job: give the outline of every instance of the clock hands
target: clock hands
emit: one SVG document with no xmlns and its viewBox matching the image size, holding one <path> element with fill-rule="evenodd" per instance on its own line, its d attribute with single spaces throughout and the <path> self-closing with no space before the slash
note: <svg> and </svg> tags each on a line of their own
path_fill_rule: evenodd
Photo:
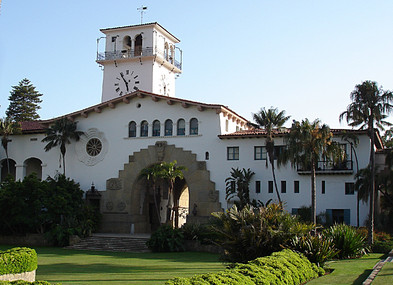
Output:
<svg viewBox="0 0 393 285">
<path fill-rule="evenodd" d="M 128 83 L 124 77 L 124 76 L 123 72 L 120 72 L 120 75 L 124 82 L 126 87 L 126 91 L 128 92 L 129 90 Z"/>
</svg>

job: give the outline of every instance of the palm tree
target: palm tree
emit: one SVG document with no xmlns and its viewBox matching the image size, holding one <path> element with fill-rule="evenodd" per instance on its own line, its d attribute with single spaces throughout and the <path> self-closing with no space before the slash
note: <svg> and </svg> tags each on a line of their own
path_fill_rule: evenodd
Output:
<svg viewBox="0 0 393 285">
<path fill-rule="evenodd" d="M 160 166 L 162 170 L 160 175 L 163 179 L 167 181 L 168 185 L 168 202 L 167 207 L 170 211 L 170 217 L 169 219 L 172 226 L 175 218 L 175 228 L 179 227 L 178 226 L 178 198 L 175 199 L 174 190 L 174 186 L 176 179 L 183 179 L 184 177 L 183 170 L 187 169 L 183 166 L 176 166 L 177 162 L 176 160 L 172 162 L 161 162 Z"/>
<path fill-rule="evenodd" d="M 340 114 L 339 119 L 341 122 L 345 118 L 349 126 L 368 130 L 368 135 L 371 141 L 370 148 L 370 160 L 371 182 L 369 218 L 368 242 L 371 246 L 374 240 L 373 234 L 374 230 L 375 200 L 375 138 L 375 128 L 383 130 L 383 126 L 389 126 L 392 124 L 384 120 L 393 109 L 392 103 L 393 101 L 393 95 L 391 91 L 385 91 L 374 82 L 370 81 L 364 81 L 363 83 L 355 86 L 355 90 L 351 92 L 350 96 L 352 103 L 347 106 L 347 110 Z"/>
<path fill-rule="evenodd" d="M 253 118 L 257 125 L 266 131 L 267 135 L 266 141 L 265 146 L 266 144 L 266 149 L 272 169 L 272 174 L 276 192 L 278 200 L 281 204 L 281 199 L 279 193 L 275 174 L 274 157 L 275 157 L 274 150 L 274 133 L 281 130 L 283 126 L 290 117 L 291 116 L 285 116 L 285 111 L 278 112 L 278 109 L 272 107 L 267 110 L 263 107 L 257 114 L 253 114 Z"/>
<path fill-rule="evenodd" d="M 63 163 L 63 174 L 65 175 L 66 171 L 65 167 L 65 163 L 66 145 L 71 143 L 71 140 L 79 141 L 80 137 L 84 132 L 77 130 L 77 122 L 73 122 L 67 118 L 63 117 L 55 122 L 53 125 L 46 129 L 46 137 L 41 141 L 49 143 L 44 147 L 45 151 L 48 151 L 54 147 L 59 146 L 60 148 L 61 156 Z"/>
<path fill-rule="evenodd" d="M 318 162 L 321 157 L 328 159 L 334 157 L 338 149 L 332 139 L 333 135 L 329 127 L 325 124 L 321 125 L 318 119 L 310 123 L 308 119 L 306 119 L 301 122 L 294 121 L 291 128 L 289 136 L 287 138 L 287 149 L 285 153 L 286 159 L 290 161 L 293 167 L 300 167 L 305 170 L 311 169 L 311 200 L 312 222 L 316 224 L 316 170 L 318 166 Z"/>
<path fill-rule="evenodd" d="M 138 180 L 145 179 L 149 182 L 150 182 L 153 189 L 154 202 L 155 204 L 157 215 L 158 220 L 161 224 L 161 217 L 158 203 L 157 202 L 157 195 L 156 186 L 158 181 L 162 176 L 162 168 L 161 164 L 155 164 L 151 166 L 143 169 L 142 169 L 138 177 Z"/>
<path fill-rule="evenodd" d="M 255 173 L 248 168 L 247 170 L 243 168 L 242 170 L 235 168 L 237 169 L 232 168 L 231 172 L 231 176 L 226 179 L 226 200 L 230 201 L 229 200 L 234 197 L 237 196 L 239 199 L 237 206 L 241 211 L 247 204 L 250 204 L 249 187 L 250 182 L 252 178 Z"/>
<path fill-rule="evenodd" d="M 10 168 L 8 150 L 9 136 L 11 135 L 20 133 L 20 127 L 19 123 L 12 121 L 9 117 L 5 117 L 7 118 L 0 119 L 0 135 L 2 136 L 1 141 L 2 146 L 4 149 L 6 154 L 7 168 L 7 173 L 10 174 Z"/>
</svg>

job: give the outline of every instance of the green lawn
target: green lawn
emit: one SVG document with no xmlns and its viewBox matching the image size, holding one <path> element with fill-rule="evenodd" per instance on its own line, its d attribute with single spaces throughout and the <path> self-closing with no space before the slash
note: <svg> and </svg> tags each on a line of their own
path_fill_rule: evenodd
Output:
<svg viewBox="0 0 393 285">
<path fill-rule="evenodd" d="M 329 262 L 327 265 L 329 268 L 333 269 L 333 272 L 329 274 L 314 280 L 308 283 L 308 285 L 323 284 L 362 284 L 364 280 L 371 274 L 373 266 L 385 256 L 382 254 L 373 253 L 363 257 L 359 259 L 354 259 L 334 261 Z M 393 284 L 393 283 L 383 283 L 386 284 Z"/>
<path fill-rule="evenodd" d="M 164 284 L 166 280 L 176 277 L 186 277 L 198 274 L 223 270 L 225 266 L 218 260 L 218 255 L 206 253 L 189 252 L 173 253 L 125 253 L 103 252 L 68 250 L 50 247 L 52 248 L 35 248 L 38 254 L 38 266 L 36 280 L 44 280 L 55 283 L 60 282 L 63 284 L 106 284 L 110 285 L 119 284 Z"/>
<path fill-rule="evenodd" d="M 374 285 L 380 285 L 393 284 L 393 263 L 391 262 L 389 263 L 385 263 L 382 269 L 375 278 L 372 283 Z"/>
</svg>

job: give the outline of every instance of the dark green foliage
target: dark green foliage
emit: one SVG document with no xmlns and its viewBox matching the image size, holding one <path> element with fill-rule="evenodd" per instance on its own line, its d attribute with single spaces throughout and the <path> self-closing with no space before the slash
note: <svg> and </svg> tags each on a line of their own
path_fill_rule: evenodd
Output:
<svg viewBox="0 0 393 285">
<path fill-rule="evenodd" d="M 303 254 L 312 262 L 317 264 L 321 266 L 329 259 L 333 258 L 337 253 L 337 252 L 334 246 L 332 238 L 328 238 L 320 234 L 311 235 L 313 234 L 308 234 L 304 236 L 297 236 L 292 239 L 290 247 L 294 250 Z"/>
<path fill-rule="evenodd" d="M 313 226 L 304 224 L 298 222 L 297 218 L 284 211 L 281 204 L 271 204 L 266 207 L 256 208 L 249 205 L 239 211 L 236 206 L 224 212 L 217 212 L 212 214 L 215 218 L 212 222 L 212 229 L 217 235 L 216 244 L 224 249 L 223 260 L 230 262 L 246 262 L 255 258 L 268 255 L 274 252 L 282 249 L 282 247 L 287 245 L 294 236 L 305 234 L 311 230 Z"/>
<path fill-rule="evenodd" d="M 212 230 L 208 224 L 190 223 L 185 223 L 181 228 L 181 232 L 183 233 L 184 239 L 185 240 L 197 240 L 201 242 L 203 244 L 211 244 L 214 239 L 215 241 L 216 233 L 212 231 Z"/>
<path fill-rule="evenodd" d="M 386 233 L 382 232 L 376 232 L 375 235 L 375 240 L 372 246 L 372 252 L 377 253 L 386 253 L 390 252 L 393 248 L 393 237 L 390 235 Z"/>
<path fill-rule="evenodd" d="M 328 228 L 323 231 L 323 235 L 327 238 L 331 238 L 333 242 L 335 249 L 339 252 L 336 256 L 337 258 L 342 259 L 359 257 L 367 253 L 368 250 L 366 237 L 354 228 L 345 224 L 336 224 Z"/>
<path fill-rule="evenodd" d="M 273 253 L 271 256 L 258 258 L 245 264 L 235 264 L 228 269 L 222 272 L 197 275 L 190 278 L 175 278 L 166 282 L 167 285 L 183 285 L 206 284 L 215 284 L 219 285 L 232 284 L 257 284 L 268 285 L 275 284 L 280 285 L 285 284 L 289 285 L 302 284 L 312 279 L 324 274 L 324 270 L 311 263 L 308 259 L 301 255 L 287 249 L 282 251 Z"/>
<path fill-rule="evenodd" d="M 67 244 L 69 235 L 74 234 L 85 236 L 96 228 L 98 220 L 97 215 L 86 206 L 83 197 L 83 193 L 78 184 L 62 175 L 42 181 L 40 181 L 34 174 L 27 177 L 22 181 L 7 180 L 1 184 L 0 191 L 0 234 L 6 235 L 15 234 L 38 233 L 44 233 L 58 245 L 62 246 Z"/>
<path fill-rule="evenodd" d="M 226 184 L 226 200 L 229 201 L 234 198 L 236 198 L 234 202 L 240 210 L 246 205 L 250 203 L 249 188 L 249 184 L 252 178 L 255 173 L 249 169 L 243 169 L 241 170 L 237 168 L 236 169 L 232 168 L 231 172 L 231 176 L 225 180 Z"/>
<path fill-rule="evenodd" d="M 0 275 L 9 274 L 14 274 L 18 273 L 29 272 L 37 269 L 37 254 L 34 249 L 16 247 L 18 248 L 14 248 L 4 251 L 0 251 Z"/>
<path fill-rule="evenodd" d="M 152 234 L 151 237 L 147 243 L 147 245 L 152 251 L 157 252 L 173 252 L 184 251 L 184 238 L 182 233 L 180 229 L 175 229 L 168 225 L 161 225 L 157 230 L 157 231 Z"/>
<path fill-rule="evenodd" d="M 38 114 L 37 115 L 37 110 L 40 109 L 39 103 L 43 101 L 39 98 L 43 95 L 34 89 L 35 88 L 28 79 L 24 78 L 17 86 L 12 86 L 12 90 L 9 97 L 10 104 L 6 112 L 7 117 L 11 118 L 14 121 L 20 122 L 27 121 L 31 121 L 36 120 L 40 118 Z"/>
</svg>

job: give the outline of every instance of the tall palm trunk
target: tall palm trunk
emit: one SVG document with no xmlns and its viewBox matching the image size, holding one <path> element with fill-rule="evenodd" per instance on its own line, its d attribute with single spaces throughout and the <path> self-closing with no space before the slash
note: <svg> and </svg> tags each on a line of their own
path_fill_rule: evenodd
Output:
<svg viewBox="0 0 393 285">
<path fill-rule="evenodd" d="M 275 189 L 279 203 L 281 203 L 281 199 L 278 188 L 276 179 L 275 172 L 274 161 L 271 162 L 272 170 L 273 180 L 275 185 Z"/>
<path fill-rule="evenodd" d="M 63 173 L 65 176 L 66 172 L 65 165 L 65 160 L 66 148 L 64 144 L 62 144 L 60 148 L 61 150 L 62 157 L 63 163 Z"/>
<path fill-rule="evenodd" d="M 313 158 L 311 161 L 311 202 L 312 221 L 315 225 L 317 223 L 316 214 L 316 171 L 315 162 Z"/>
<path fill-rule="evenodd" d="M 375 142 L 374 135 L 374 127 L 373 120 L 371 120 L 369 128 L 370 134 L 371 143 L 370 150 L 370 158 L 371 174 L 370 197 L 369 222 L 368 239 L 368 243 L 369 245 L 373 244 L 374 238 L 373 234 L 374 230 L 375 208 L 375 155 L 374 146 Z"/>
</svg>

